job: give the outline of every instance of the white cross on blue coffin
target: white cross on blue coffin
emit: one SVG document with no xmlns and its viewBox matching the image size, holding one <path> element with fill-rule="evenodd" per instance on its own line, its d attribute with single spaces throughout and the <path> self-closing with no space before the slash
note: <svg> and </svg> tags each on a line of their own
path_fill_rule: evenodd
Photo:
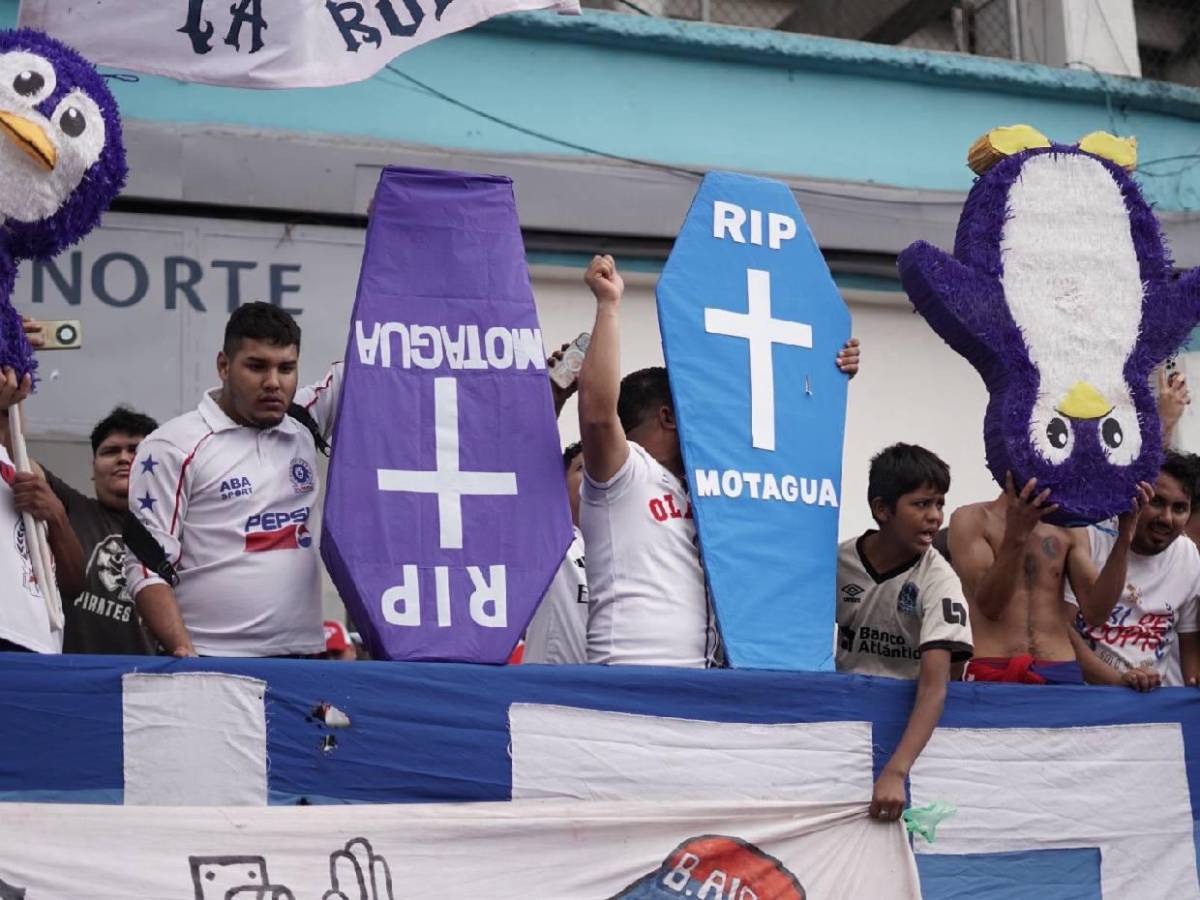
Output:
<svg viewBox="0 0 1200 900">
<path fill-rule="evenodd" d="M 834 362 L 850 333 L 850 316 L 790 189 L 778 181 L 725 173 L 709 173 L 701 184 L 657 286 L 658 314 L 704 564 L 728 662 L 738 668 L 829 670 L 833 665 L 830 631 L 835 614 L 836 548 L 847 381 Z"/>
<path fill-rule="evenodd" d="M 0 672 L 0 801 L 146 803 L 168 790 L 176 805 L 474 801 L 571 797 L 583 800 L 863 800 L 904 729 L 914 686 L 899 680 L 830 674 L 558 666 L 481 667 L 456 665 L 18 656 L 2 654 Z M 952 802 L 959 813 L 939 826 L 935 844 L 914 842 L 926 900 L 1174 900 L 1199 896 L 1194 835 L 1200 800 L 1200 690 L 1168 687 L 1143 696 L 1122 688 L 958 684 L 950 684 L 944 719 L 911 775 L 912 802 Z M 332 703 L 350 718 L 349 728 L 331 728 L 312 715 L 319 703 Z M 4 809 L 0 804 L 0 879 L 4 878 Z M 208 782 L 241 794 L 214 796 Z"/>
</svg>

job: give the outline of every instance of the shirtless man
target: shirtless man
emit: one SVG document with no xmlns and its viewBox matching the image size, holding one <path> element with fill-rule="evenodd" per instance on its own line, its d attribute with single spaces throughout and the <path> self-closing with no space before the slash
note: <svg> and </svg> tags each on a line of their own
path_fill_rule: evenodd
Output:
<svg viewBox="0 0 1200 900">
<path fill-rule="evenodd" d="M 1140 668 L 1121 673 L 1097 658 L 1072 626 L 1077 609 L 1063 600 L 1067 578 L 1076 592 L 1120 590 L 1123 585 L 1108 585 L 1108 567 L 1098 575 L 1091 561 L 1086 533 L 1081 529 L 1065 529 L 1046 524 L 1041 520 L 1058 508 L 1049 501 L 1049 490 L 1037 491 L 1036 479 L 1030 480 L 1018 494 L 1010 473 L 1003 493 L 994 500 L 962 507 L 952 515 L 949 530 L 949 551 L 969 602 L 976 656 L 964 667 L 963 680 L 994 681 L 1040 684 L 1122 684 L 1143 691 L 1157 687 L 1161 679 L 1154 673 Z M 1139 496 L 1135 511 L 1145 499 Z"/>
</svg>

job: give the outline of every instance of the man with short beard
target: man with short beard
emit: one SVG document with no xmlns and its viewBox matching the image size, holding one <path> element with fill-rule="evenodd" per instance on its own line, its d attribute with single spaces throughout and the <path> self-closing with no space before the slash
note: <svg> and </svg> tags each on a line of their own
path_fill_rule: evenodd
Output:
<svg viewBox="0 0 1200 900">
<path fill-rule="evenodd" d="M 317 545 L 307 523 L 318 492 L 315 435 L 290 412 L 298 405 L 324 440 L 332 431 L 339 389 L 340 363 L 318 385 L 297 389 L 300 328 L 289 314 L 274 305 L 259 302 L 242 305 L 230 316 L 216 364 L 221 386 L 206 393 L 197 409 L 167 422 L 141 443 L 131 472 L 129 508 L 155 539 L 179 578 L 175 587 L 161 576 L 163 567 L 129 553 L 125 568 L 130 592 L 147 626 L 167 653 L 177 656 L 308 656 L 324 652 Z"/>
<path fill-rule="evenodd" d="M 1100 590 L 1078 598 L 1068 589 L 1066 600 L 1078 607 L 1076 626 L 1088 647 L 1104 662 L 1122 672 L 1138 669 L 1159 674 L 1165 686 L 1200 683 L 1200 552 L 1191 540 L 1180 540 L 1190 516 L 1197 476 L 1189 461 L 1178 453 L 1168 452 L 1150 496 L 1135 521 L 1124 527 L 1092 526 L 1086 530 L 1093 565 L 1114 571 L 1117 582 L 1125 586 L 1114 606 Z"/>
</svg>

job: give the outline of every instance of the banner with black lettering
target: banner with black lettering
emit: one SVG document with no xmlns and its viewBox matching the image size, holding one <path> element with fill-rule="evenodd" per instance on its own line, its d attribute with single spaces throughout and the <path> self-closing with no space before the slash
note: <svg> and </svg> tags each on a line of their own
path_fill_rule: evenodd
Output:
<svg viewBox="0 0 1200 900">
<path fill-rule="evenodd" d="M 475 804 L 183 808 L 8 804 L 0 823 L 0 897 L 144 900 L 194 896 L 198 900 L 304 900 L 327 897 L 391 900 L 422 898 L 622 898 L 626 900 L 805 900 L 809 898 L 881 898 L 917 900 L 920 896 L 914 859 L 900 822 L 885 824 L 868 819 L 865 803 L 662 803 L 555 800 Z"/>
<path fill-rule="evenodd" d="M 579 0 L 333 0 L 303 3 L 289 0 L 95 0 L 84 3 L 65 3 L 60 0 L 20 0 L 19 25 L 44 31 L 72 46 L 97 64 L 194 82 L 252 88 L 285 88 L 333 86 L 368 79 L 401 53 L 442 36 L 463 30 L 502 13 L 546 9 L 579 14 Z"/>
</svg>

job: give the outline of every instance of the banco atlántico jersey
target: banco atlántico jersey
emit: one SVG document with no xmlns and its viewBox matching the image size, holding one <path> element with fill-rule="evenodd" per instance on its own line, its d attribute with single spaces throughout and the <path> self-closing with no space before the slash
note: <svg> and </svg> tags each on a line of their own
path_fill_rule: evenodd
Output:
<svg viewBox="0 0 1200 900">
<path fill-rule="evenodd" d="M 197 409 L 165 423 L 142 441 L 130 474 L 129 506 L 164 549 L 181 579 L 175 591 L 183 621 L 200 656 L 260 656 L 313 653 L 324 650 L 320 593 L 318 547 L 308 523 L 319 492 L 314 439 L 308 430 L 289 416 L 273 428 L 260 429 L 237 424 L 219 408 L 215 390 L 206 393 Z M 335 364 L 325 380 L 298 390 L 294 401 L 308 410 L 326 437 L 332 432 L 343 366 Z M 130 552 L 126 553 L 126 577 L 131 597 L 152 584 L 164 583 Z"/>
<path fill-rule="evenodd" d="M 973 646 L 967 606 L 958 576 L 937 550 L 930 548 L 912 562 L 887 573 L 878 573 L 867 562 L 861 550 L 864 535 L 838 545 L 837 602 L 838 646 L 836 660 L 837 671 L 915 679 L 919 673 L 921 651 L 933 648 L 950 650 L 952 661 L 961 662 L 971 658 Z"/>
</svg>

